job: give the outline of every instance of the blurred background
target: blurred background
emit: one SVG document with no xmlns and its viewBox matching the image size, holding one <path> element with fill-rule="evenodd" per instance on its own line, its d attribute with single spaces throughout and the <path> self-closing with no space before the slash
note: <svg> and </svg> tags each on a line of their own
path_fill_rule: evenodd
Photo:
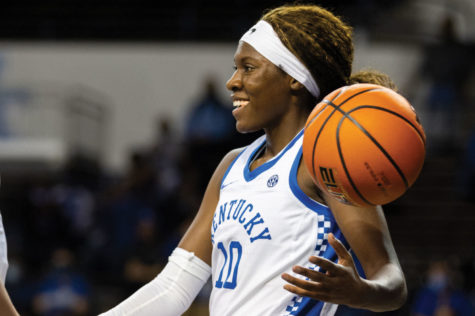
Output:
<svg viewBox="0 0 475 316">
<path fill-rule="evenodd" d="M 7 237 L 10 266 L 5 285 L 22 316 L 95 315 L 113 306 L 154 277 L 161 269 L 195 214 L 209 177 L 224 154 L 230 149 L 247 144 L 258 135 L 239 135 L 235 132 L 229 95 L 223 84 L 232 73 L 234 49 L 241 35 L 257 21 L 263 10 L 286 3 L 282 1 L 231 0 L 171 1 L 16 1 L 3 1 L 0 7 L 0 172 L 2 179 L 0 205 Z M 314 2 L 332 10 L 353 26 L 356 46 L 354 69 L 373 68 L 388 73 L 417 110 L 427 134 L 427 157 L 421 176 L 407 194 L 384 208 L 393 240 L 408 282 L 409 299 L 402 309 L 385 315 L 469 315 L 475 299 L 475 3 L 471 0 L 329 0 Z M 210 284 L 202 291 L 186 315 L 206 315 Z M 368 315 L 372 313 L 341 310 L 339 315 Z"/>
</svg>

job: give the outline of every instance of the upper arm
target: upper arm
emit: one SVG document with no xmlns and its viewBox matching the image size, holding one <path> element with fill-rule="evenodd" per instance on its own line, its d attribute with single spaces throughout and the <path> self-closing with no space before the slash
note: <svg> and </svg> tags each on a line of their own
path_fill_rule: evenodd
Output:
<svg viewBox="0 0 475 316">
<path fill-rule="evenodd" d="M 216 169 L 211 178 L 206 189 L 205 193 L 198 211 L 193 221 L 178 245 L 178 247 L 182 248 L 193 253 L 209 265 L 211 262 L 211 254 L 212 250 L 211 237 L 211 226 L 215 210 L 219 200 L 219 195 L 221 183 L 225 173 L 232 162 L 239 154 L 244 149 L 236 149 L 228 153 L 222 160 Z"/>
<path fill-rule="evenodd" d="M 381 206 L 358 207 L 343 204 L 332 198 L 327 196 L 325 199 L 333 214 L 343 234 L 362 265 L 368 279 L 375 277 L 383 266 L 390 263 L 394 264 L 399 268 L 399 263 L 397 257 L 389 232 L 385 217 L 383 212 Z"/>
<path fill-rule="evenodd" d="M 299 184 L 304 192 L 311 198 L 328 206 L 347 241 L 360 262 L 368 279 L 375 277 L 382 267 L 388 263 L 392 263 L 400 269 L 397 257 L 389 232 L 384 214 L 381 206 L 376 206 L 360 207 L 343 204 L 319 189 L 315 184 L 312 179 L 309 172 L 301 161 L 299 172 Z"/>
</svg>

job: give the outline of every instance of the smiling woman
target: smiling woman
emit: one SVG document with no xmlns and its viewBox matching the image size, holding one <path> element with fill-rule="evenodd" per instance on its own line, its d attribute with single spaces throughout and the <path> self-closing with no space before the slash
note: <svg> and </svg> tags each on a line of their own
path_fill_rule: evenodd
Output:
<svg viewBox="0 0 475 316">
<path fill-rule="evenodd" d="M 381 206 L 359 207 L 342 204 L 317 188 L 302 160 L 302 138 L 304 125 L 311 110 L 324 95 L 354 80 L 350 78 L 353 56 L 351 29 L 329 11 L 317 6 L 292 5 L 279 7 L 268 12 L 241 38 L 234 57 L 235 71 L 226 85 L 232 96 L 237 130 L 242 133 L 264 130 L 265 134 L 246 147 L 233 150 L 224 157 L 210 180 L 197 215 L 164 269 L 157 277 L 119 305 L 102 315 L 179 315 L 187 309 L 211 274 L 213 288 L 210 299 L 210 315 L 334 315 L 340 304 L 377 311 L 394 310 L 402 305 L 406 296 L 405 279 L 396 257 Z M 358 81 L 376 82 L 385 75 L 359 76 Z"/>
<path fill-rule="evenodd" d="M 225 86 L 232 91 L 233 105 L 237 107 L 233 110 L 233 114 L 236 119 L 236 127 L 238 131 L 242 133 L 258 131 L 266 127 L 271 128 L 273 125 L 280 124 L 287 109 L 290 99 L 290 88 L 288 84 L 289 76 L 267 60 L 248 44 L 244 42 L 240 42 L 235 56 L 236 70 Z"/>
</svg>

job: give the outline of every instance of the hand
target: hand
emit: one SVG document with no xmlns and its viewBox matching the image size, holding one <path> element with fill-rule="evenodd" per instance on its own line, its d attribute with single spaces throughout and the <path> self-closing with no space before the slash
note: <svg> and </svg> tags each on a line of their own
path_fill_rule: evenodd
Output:
<svg viewBox="0 0 475 316">
<path fill-rule="evenodd" d="M 300 296 L 305 296 L 317 300 L 356 307 L 361 306 L 363 297 L 362 295 L 365 291 L 366 283 L 364 279 L 360 278 L 356 269 L 355 264 L 351 255 L 346 249 L 341 242 L 330 233 L 328 239 L 330 244 L 334 249 L 338 257 L 338 263 L 332 262 L 324 258 L 312 256 L 309 261 L 317 265 L 326 272 L 324 273 L 298 266 L 294 266 L 292 271 L 308 278 L 310 280 L 303 280 L 292 276 L 286 273 L 282 274 L 282 278 L 289 283 L 284 285 L 284 289 Z"/>
</svg>

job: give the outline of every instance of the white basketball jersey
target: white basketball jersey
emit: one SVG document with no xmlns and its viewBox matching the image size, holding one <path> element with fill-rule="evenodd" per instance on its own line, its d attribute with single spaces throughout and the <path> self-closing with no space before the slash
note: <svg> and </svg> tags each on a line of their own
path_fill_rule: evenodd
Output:
<svg viewBox="0 0 475 316">
<path fill-rule="evenodd" d="M 211 230 L 213 247 L 212 256 L 212 282 L 213 288 L 210 300 L 210 314 L 214 316 L 293 315 L 334 315 L 338 306 L 297 296 L 283 289 L 285 282 L 280 276 L 284 272 L 303 278 L 291 271 L 292 265 L 300 265 L 316 269 L 307 259 L 312 255 L 320 256 L 336 261 L 334 249 L 328 246 L 327 236 L 330 231 L 346 244 L 329 209 L 305 195 L 297 183 L 297 171 L 302 155 L 301 146 L 304 132 L 300 132 L 278 155 L 252 171 L 248 168 L 255 155 L 265 145 L 265 136 L 260 137 L 245 149 L 231 164 L 223 178 L 218 206 L 215 212 Z"/>
</svg>

